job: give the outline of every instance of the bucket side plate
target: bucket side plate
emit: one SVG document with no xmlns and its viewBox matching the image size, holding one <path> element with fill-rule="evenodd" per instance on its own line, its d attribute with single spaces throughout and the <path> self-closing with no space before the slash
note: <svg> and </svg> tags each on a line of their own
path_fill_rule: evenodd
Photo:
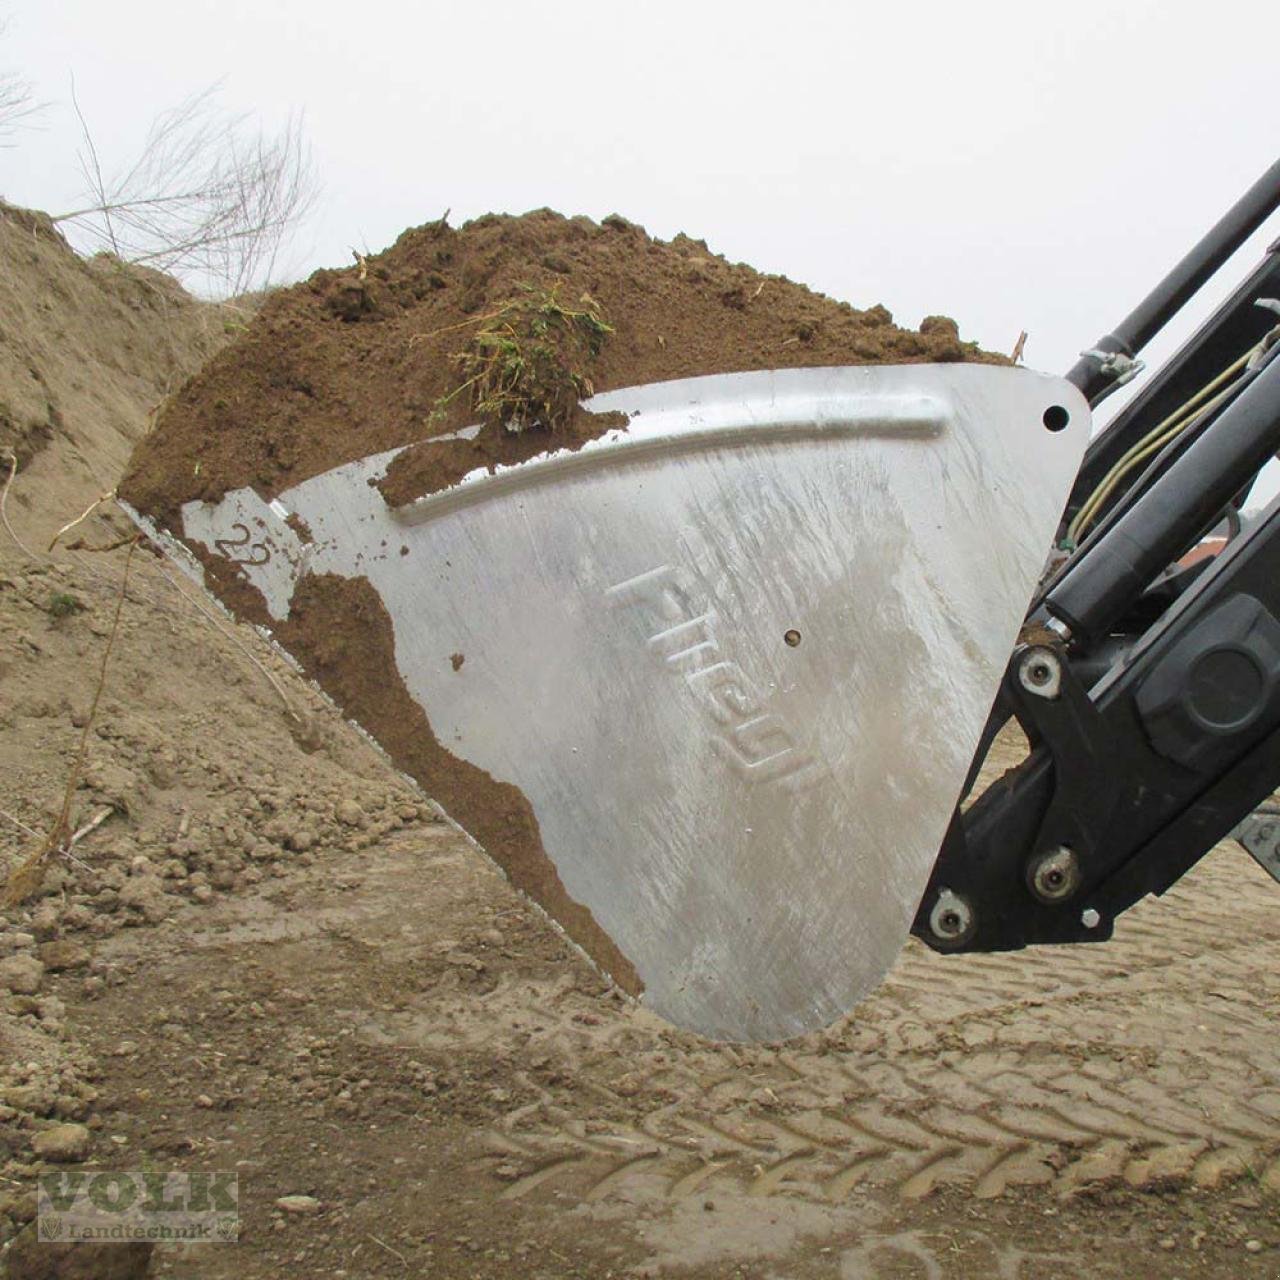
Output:
<svg viewBox="0 0 1280 1280">
<path fill-rule="evenodd" d="M 673 1022 L 710 1036 L 738 1040 L 782 1039 L 832 1022 L 881 979 L 904 942 L 1088 437 L 1089 409 L 1069 383 L 1020 369 L 954 365 L 796 370 L 699 378 L 606 393 L 585 407 L 629 414 L 629 423 L 574 452 L 547 455 L 390 509 L 374 486 L 396 452 L 366 458 L 303 482 L 269 504 L 247 489 L 183 508 L 184 539 L 235 562 L 277 621 L 287 620 L 297 585 L 308 573 L 368 578 L 390 615 L 398 673 L 448 751 L 521 790 L 534 811 L 545 851 L 570 899 L 586 908 L 643 981 L 645 1002 Z"/>
</svg>

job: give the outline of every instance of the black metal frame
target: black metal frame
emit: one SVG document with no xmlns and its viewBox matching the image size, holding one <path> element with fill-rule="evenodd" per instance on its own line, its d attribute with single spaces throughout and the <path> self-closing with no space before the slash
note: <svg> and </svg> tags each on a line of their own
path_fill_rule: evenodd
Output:
<svg viewBox="0 0 1280 1280">
<path fill-rule="evenodd" d="M 1167 569 L 1247 494 L 1262 465 L 1280 449 L 1280 344 L 1247 371 L 1232 399 L 1164 450 L 1135 482 L 1106 506 L 1092 532 L 1044 587 L 1010 662 L 970 776 L 970 784 L 1001 727 L 1015 717 L 1032 745 L 1027 759 L 954 816 L 912 930 L 938 951 L 1007 950 L 1031 944 L 1105 940 L 1117 916 L 1147 894 L 1164 892 L 1280 785 L 1280 498 L 1213 560 L 1178 574 Z M 1255 305 L 1260 297 L 1280 298 L 1280 247 L 1277 240 L 1262 262 L 1091 444 L 1067 505 L 1062 531 L 1121 455 L 1215 375 L 1277 326 L 1277 316 Z M 1279 161 L 1097 351 L 1134 355 L 1280 203 Z M 1096 404 L 1126 367 L 1088 354 L 1068 375 Z"/>
</svg>

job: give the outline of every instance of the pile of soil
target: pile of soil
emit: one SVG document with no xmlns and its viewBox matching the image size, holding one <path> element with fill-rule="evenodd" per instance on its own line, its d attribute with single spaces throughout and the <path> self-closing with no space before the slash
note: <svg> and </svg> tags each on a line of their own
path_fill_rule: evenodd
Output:
<svg viewBox="0 0 1280 1280">
<path fill-rule="evenodd" d="M 369 454 L 407 445 L 378 486 L 392 507 L 449 486 L 476 468 L 512 463 L 555 448 L 576 448 L 626 419 L 575 409 L 556 420 L 517 431 L 501 420 L 485 421 L 473 439 L 434 440 L 476 422 L 476 409 L 460 391 L 459 360 L 481 327 L 519 313 L 521 297 L 556 310 L 586 308 L 610 330 L 574 378 L 595 391 L 711 373 L 800 366 L 1002 359 L 960 341 L 955 321 L 932 315 L 914 332 L 896 327 L 884 306 L 859 311 L 788 280 L 728 262 L 686 235 L 664 244 L 616 215 L 599 224 L 542 210 L 519 217 L 490 215 L 453 230 L 443 220 L 405 232 L 389 250 L 343 271 L 319 270 L 309 281 L 270 297 L 244 335 L 218 355 L 164 406 L 155 430 L 139 443 L 120 495 L 181 537 L 180 505 L 250 485 L 267 499 L 312 476 Z M 624 989 L 638 995 L 643 987 L 633 967 L 584 906 L 570 899 L 542 845 L 535 813 L 518 789 L 446 751 L 399 675 L 389 615 L 368 583 L 314 575 L 299 585 L 288 621 L 276 628 L 259 595 L 234 565 L 194 545 L 210 586 L 234 612 L 270 630 L 313 679 L 485 848 L 516 885 L 541 905 Z"/>
<path fill-rule="evenodd" d="M 251 485 L 266 497 L 349 460 L 455 431 L 476 419 L 465 395 L 440 405 L 462 380 L 453 360 L 484 317 L 530 288 L 552 292 L 568 307 L 590 299 L 613 330 L 588 372 L 595 391 L 711 373 L 789 367 L 951 361 L 1004 361 L 959 339 L 956 323 L 943 316 L 929 316 L 915 332 L 896 327 L 883 305 L 860 311 L 789 280 L 726 261 L 686 235 L 662 243 L 617 215 L 601 223 L 542 210 L 518 217 L 488 215 L 453 230 L 443 220 L 407 231 L 385 252 L 342 270 L 319 270 L 308 281 L 270 297 L 245 335 L 217 356 L 162 409 L 156 429 L 136 450 L 120 492 L 131 504 L 174 528 L 180 504 L 198 498 L 216 502 L 227 490 Z M 384 483 L 383 494 L 394 505 L 446 486 L 477 467 L 514 462 L 551 448 L 574 448 L 617 423 L 581 412 L 555 431 L 507 432 L 493 422 L 472 441 L 458 440 L 402 459 Z"/>
</svg>

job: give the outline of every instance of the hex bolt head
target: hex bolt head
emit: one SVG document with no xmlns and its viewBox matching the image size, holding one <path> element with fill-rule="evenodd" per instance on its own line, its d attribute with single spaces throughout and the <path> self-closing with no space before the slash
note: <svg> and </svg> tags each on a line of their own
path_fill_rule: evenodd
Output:
<svg viewBox="0 0 1280 1280">
<path fill-rule="evenodd" d="M 1081 922 L 1086 929 L 1094 929 L 1098 927 L 1101 922 L 1101 917 L 1099 912 L 1093 908 L 1086 908 L 1082 913 L 1081 918 Z"/>
</svg>

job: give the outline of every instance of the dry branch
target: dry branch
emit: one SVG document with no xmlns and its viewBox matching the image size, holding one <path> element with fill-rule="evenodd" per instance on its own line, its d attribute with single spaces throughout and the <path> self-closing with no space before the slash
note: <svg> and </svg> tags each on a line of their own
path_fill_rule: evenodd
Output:
<svg viewBox="0 0 1280 1280">
<path fill-rule="evenodd" d="M 10 71 L 0 71 L 0 147 L 8 147 L 13 145 L 11 138 L 16 131 L 44 109 L 44 104 L 36 101 L 30 84 L 17 73 Z M 4 35 L 5 25 L 0 22 L 0 36 Z"/>
<path fill-rule="evenodd" d="M 7 500 L 12 483 L 17 473 L 18 465 L 16 454 L 10 450 L 6 450 L 9 470 L 2 489 L 0 489 L 0 521 L 16 546 L 31 560 L 38 561 L 38 557 L 23 543 L 14 530 L 9 520 L 7 512 Z"/>
<path fill-rule="evenodd" d="M 89 739 L 105 684 L 110 657 L 118 634 L 134 554 L 141 539 L 139 534 L 133 538 L 125 562 L 110 630 L 104 650 L 97 683 L 73 764 L 69 773 L 58 817 L 37 848 L 10 873 L 0 895 L 0 904 L 11 907 L 20 904 L 39 888 L 47 862 L 56 854 L 68 854 L 75 842 L 97 826 L 103 818 L 95 819 L 79 831 L 73 831 L 70 819 L 72 805 L 86 762 Z"/>
<path fill-rule="evenodd" d="M 93 501 L 82 514 L 62 526 L 54 535 L 47 550 L 51 552 L 63 536 L 79 525 L 93 513 L 101 503 L 110 499 L 114 499 L 116 492 L 114 488 L 105 492 Z"/>
<path fill-rule="evenodd" d="M 293 114 L 275 134 L 253 127 L 247 116 L 228 113 L 218 105 L 216 84 L 157 116 L 135 160 L 108 176 L 87 120 L 72 87 L 72 100 L 82 131 L 80 163 L 85 204 L 52 219 L 75 227 L 87 246 L 200 284 L 227 298 L 265 287 L 272 281 L 283 244 L 312 207 L 319 189 L 299 116 Z"/>
</svg>

